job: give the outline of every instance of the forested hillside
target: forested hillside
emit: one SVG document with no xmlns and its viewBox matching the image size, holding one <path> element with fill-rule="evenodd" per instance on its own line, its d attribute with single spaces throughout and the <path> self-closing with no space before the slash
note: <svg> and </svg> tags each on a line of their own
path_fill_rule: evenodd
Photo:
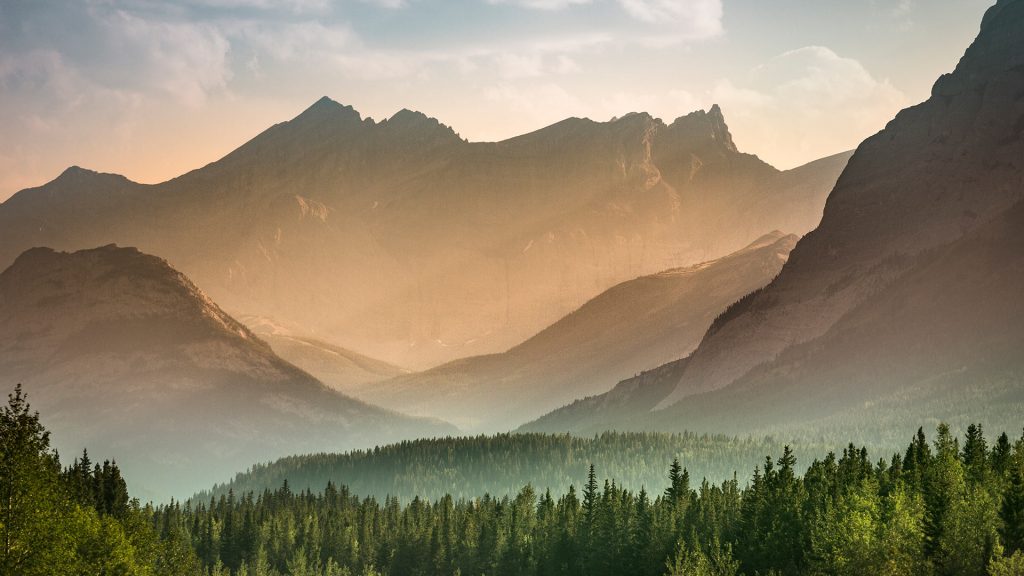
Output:
<svg viewBox="0 0 1024 576">
<path fill-rule="evenodd" d="M 428 500 L 362 499 L 345 487 L 328 484 L 322 494 L 294 491 L 286 484 L 273 492 L 230 494 L 192 508 L 174 504 L 156 511 L 155 522 L 166 533 L 188 533 L 202 563 L 216 574 L 348 574 L 441 575 L 470 574 L 545 575 L 553 574 L 626 575 L 848 574 L 853 575 L 1021 575 L 1024 560 L 1024 438 L 1013 444 L 1004 433 L 989 447 L 980 427 L 972 426 L 962 444 L 941 424 L 932 443 L 920 431 L 903 454 L 873 461 L 866 450 L 852 446 L 812 463 L 802 478 L 797 472 L 797 458 L 788 446 L 777 460 L 766 458 L 745 487 L 733 479 L 718 484 L 696 483 L 677 460 L 669 468 L 664 492 L 630 491 L 592 467 L 579 488 L 560 496 L 526 485 L 515 496 Z"/>
<path fill-rule="evenodd" d="M 962 444 L 943 424 L 931 443 L 920 430 L 904 452 L 874 461 L 865 449 L 852 446 L 813 462 L 801 477 L 795 453 L 786 446 L 778 459 L 766 456 L 749 481 L 697 482 L 677 459 L 668 465 L 664 491 L 629 490 L 592 465 L 565 494 L 555 495 L 527 484 L 514 495 L 410 500 L 363 498 L 345 486 L 327 483 L 322 493 L 294 490 L 285 482 L 279 489 L 224 495 L 196 505 L 173 502 L 155 509 L 131 500 L 115 463 L 91 466 L 86 453 L 63 472 L 45 431 L 18 387 L 0 414 L 0 570 L 25 576 L 74 574 L 263 576 L 420 575 L 705 575 L 803 574 L 1009 576 L 1024 572 L 1024 437 L 1013 443 L 1004 432 L 990 446 L 979 426 L 970 426 Z"/>
<path fill-rule="evenodd" d="M 320 493 L 329 482 L 346 486 L 355 494 L 383 499 L 388 496 L 395 496 L 406 502 L 416 496 L 432 500 L 448 495 L 458 498 L 470 498 L 486 493 L 499 496 L 513 495 L 528 483 L 539 489 L 561 494 L 586 474 L 589 465 L 595 464 L 603 475 L 616 479 L 619 485 L 635 491 L 643 487 L 659 492 L 668 484 L 663 472 L 665 463 L 677 458 L 697 477 L 716 482 L 731 479 L 737 472 L 742 483 L 749 478 L 751 464 L 767 454 L 781 451 L 782 444 L 768 438 L 755 439 L 692 434 L 626 433 L 603 433 L 586 439 L 567 435 L 521 434 L 429 439 L 402 442 L 368 450 L 337 454 L 318 454 L 287 457 L 268 464 L 261 464 L 208 492 L 197 495 L 193 500 L 201 502 L 227 494 L 230 489 L 237 493 L 278 489 L 286 479 L 293 491 L 312 490 Z M 808 447 L 804 450 L 823 454 L 828 451 L 820 446 Z"/>
</svg>

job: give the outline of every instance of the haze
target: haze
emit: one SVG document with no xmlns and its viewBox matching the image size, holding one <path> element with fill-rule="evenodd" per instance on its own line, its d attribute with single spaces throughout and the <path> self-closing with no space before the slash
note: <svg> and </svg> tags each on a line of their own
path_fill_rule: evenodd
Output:
<svg viewBox="0 0 1024 576">
<path fill-rule="evenodd" d="M 222 156 L 275 121 L 288 119 L 324 93 L 379 120 L 404 107 L 436 116 L 469 140 L 496 140 L 531 131 L 571 115 L 602 120 L 643 109 L 668 120 L 718 102 L 726 111 L 738 146 L 783 169 L 853 147 L 880 128 L 902 107 L 926 98 L 934 78 L 949 70 L 975 33 L 987 0 L 813 2 L 736 0 L 378 0 L 331 2 L 324 0 L 184 0 L 156 3 L 139 0 L 70 3 L 13 1 L 0 4 L 0 200 L 25 187 L 40 185 L 75 164 L 149 183 L 166 180 Z"/>
</svg>

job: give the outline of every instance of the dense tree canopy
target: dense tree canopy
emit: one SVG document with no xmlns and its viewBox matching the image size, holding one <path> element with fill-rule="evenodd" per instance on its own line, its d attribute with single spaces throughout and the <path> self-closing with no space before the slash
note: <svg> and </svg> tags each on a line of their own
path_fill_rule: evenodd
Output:
<svg viewBox="0 0 1024 576">
<path fill-rule="evenodd" d="M 3 574 L 79 574 L 243 576 L 376 575 L 454 576 L 458 575 L 693 576 L 864 574 L 901 576 L 1024 575 L 1024 437 L 1014 442 L 1004 433 L 990 445 L 979 426 L 969 427 L 962 443 L 942 424 L 931 443 L 920 430 L 904 452 L 872 462 L 866 449 L 853 446 L 812 462 L 801 475 L 794 452 L 786 447 L 778 458 L 765 458 L 743 485 L 736 479 L 695 484 L 682 460 L 665 461 L 665 490 L 654 493 L 626 488 L 590 464 L 578 490 L 572 486 L 558 495 L 526 485 L 515 494 L 469 498 L 411 499 L 360 497 L 345 486 L 328 482 L 321 491 L 294 490 L 285 479 L 277 489 L 236 494 L 233 490 L 198 504 L 174 502 L 155 508 L 132 501 L 115 462 L 93 463 L 86 451 L 63 470 L 46 433 L 18 387 L 0 412 L 0 564 Z"/>
<path fill-rule="evenodd" d="M 431 502 L 416 497 L 404 505 L 394 498 L 361 498 L 330 482 L 322 492 L 293 491 L 286 481 L 279 489 L 238 495 L 232 491 L 194 506 L 174 504 L 155 511 L 156 523 L 188 533 L 203 565 L 217 574 L 557 575 L 700 575 L 731 576 L 741 574 L 955 575 L 1022 574 L 1024 521 L 1024 438 L 1014 443 L 1003 433 L 990 448 L 979 425 L 969 427 L 962 444 L 941 424 L 932 443 L 919 431 L 904 453 L 873 462 L 865 449 L 850 445 L 840 454 L 814 460 L 800 476 L 795 453 L 786 447 L 778 459 L 766 458 L 743 488 L 735 479 L 694 486 L 679 459 L 667 466 L 666 489 L 653 499 L 645 490 L 629 491 L 613 480 L 602 480 L 591 465 L 578 492 L 575 487 L 558 496 L 526 486 L 515 495 L 454 500 L 449 495 Z"/>
</svg>

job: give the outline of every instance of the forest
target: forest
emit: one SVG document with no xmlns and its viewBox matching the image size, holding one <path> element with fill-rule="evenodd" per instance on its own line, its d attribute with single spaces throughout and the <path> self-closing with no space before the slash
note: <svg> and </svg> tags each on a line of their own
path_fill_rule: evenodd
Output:
<svg viewBox="0 0 1024 576">
<path fill-rule="evenodd" d="M 64 469 L 49 444 L 49 436 L 18 387 L 0 413 L 0 565 L 4 574 L 305 575 L 734 575 L 867 574 L 894 575 L 1024 575 L 1024 437 L 1012 441 L 1005 432 L 990 443 L 980 426 L 970 425 L 962 441 L 941 424 L 931 441 L 919 430 L 903 453 L 872 461 L 866 449 L 852 446 L 813 462 L 800 475 L 795 454 L 787 447 L 777 459 L 766 457 L 742 486 L 735 478 L 716 483 L 695 481 L 678 460 L 666 463 L 667 488 L 656 493 L 626 489 L 591 466 L 578 487 L 556 495 L 526 485 L 513 496 L 427 499 L 365 498 L 331 482 L 320 492 L 293 490 L 286 481 L 276 490 L 227 494 L 199 504 L 173 502 L 155 507 L 131 499 L 115 463 L 92 464 L 86 452 Z"/>
<path fill-rule="evenodd" d="M 684 433 L 605 432 L 587 437 L 558 434 L 521 433 L 411 440 L 363 451 L 289 456 L 268 464 L 258 464 L 229 482 L 197 495 L 191 501 L 204 501 L 232 492 L 240 494 L 278 488 L 286 478 L 292 490 L 322 492 L 329 481 L 347 487 L 352 493 L 382 500 L 391 495 L 407 502 L 416 496 L 434 501 L 448 495 L 457 499 L 489 494 L 493 496 L 515 495 L 526 484 L 561 495 L 587 475 L 588 466 L 594 464 L 603 476 L 616 479 L 618 485 L 635 491 L 643 487 L 660 490 L 668 485 L 664 464 L 678 458 L 713 482 L 731 479 L 738 470 L 740 483 L 749 480 L 749 465 L 767 454 L 780 452 L 783 444 L 770 437 L 742 437 Z M 799 449 L 823 455 L 828 452 L 822 443 L 802 442 Z"/>
</svg>

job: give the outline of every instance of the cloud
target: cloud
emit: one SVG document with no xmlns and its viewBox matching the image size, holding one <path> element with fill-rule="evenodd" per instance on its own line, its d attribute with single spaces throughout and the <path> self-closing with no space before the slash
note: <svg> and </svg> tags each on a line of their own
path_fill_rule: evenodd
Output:
<svg viewBox="0 0 1024 576">
<path fill-rule="evenodd" d="M 122 50 L 129 56 L 114 62 L 123 73 L 120 81 L 129 86 L 141 81 L 140 89 L 153 88 L 190 106 L 202 105 L 211 90 L 225 89 L 231 74 L 228 62 L 229 41 L 217 27 L 205 24 L 188 22 L 164 22 L 147 20 L 123 11 L 118 11 L 100 17 L 100 24 L 105 31 L 107 40 L 115 49 Z"/>
<path fill-rule="evenodd" d="M 739 83 L 725 79 L 718 81 L 710 95 L 723 106 L 739 146 L 743 147 L 744 141 L 755 142 L 760 148 L 759 152 L 766 160 L 784 166 L 791 166 L 812 158 L 823 150 L 837 152 L 855 147 L 863 139 L 884 127 L 885 123 L 907 104 L 907 97 L 886 80 L 877 79 L 857 60 L 840 56 L 828 48 L 820 46 L 809 46 L 782 54 L 757 67 Z"/>
<path fill-rule="evenodd" d="M 616 0 L 619 6 L 630 16 L 636 20 L 646 24 L 667 28 L 685 39 L 692 39 L 716 36 L 723 32 L 722 21 L 723 11 L 722 0 Z M 574 6 L 587 5 L 592 4 L 592 0 L 486 0 L 489 5 L 509 4 L 535 10 L 550 11 L 562 10 Z"/>
<path fill-rule="evenodd" d="M 486 0 L 490 4 L 510 4 L 520 6 L 525 8 L 550 11 L 563 9 L 572 6 L 590 4 L 592 0 Z"/>
<path fill-rule="evenodd" d="M 721 0 L 618 0 L 623 9 L 630 15 L 640 21 L 674 28 L 689 37 L 709 37 L 722 33 L 722 24 L 723 8 Z"/>
</svg>

